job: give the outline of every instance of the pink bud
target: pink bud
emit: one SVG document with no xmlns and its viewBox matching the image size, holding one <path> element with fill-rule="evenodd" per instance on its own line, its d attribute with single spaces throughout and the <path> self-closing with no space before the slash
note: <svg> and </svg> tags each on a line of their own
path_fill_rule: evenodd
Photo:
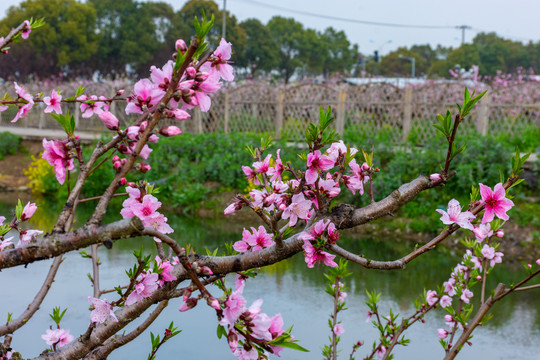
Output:
<svg viewBox="0 0 540 360">
<path fill-rule="evenodd" d="M 118 156 L 114 156 L 112 159 L 113 163 L 114 162 L 120 161 L 120 158 Z"/>
<path fill-rule="evenodd" d="M 435 181 L 440 181 L 442 177 L 440 174 L 436 173 L 430 175 L 430 180 Z"/>
<path fill-rule="evenodd" d="M 107 128 L 111 130 L 118 130 L 119 122 L 119 121 L 114 114 L 113 114 L 108 111 L 105 111 L 100 114 L 98 114 L 98 115 Z"/>
<path fill-rule="evenodd" d="M 183 300 L 185 301 L 189 298 L 191 297 L 192 292 L 189 288 L 185 288 L 183 292 Z"/>
<path fill-rule="evenodd" d="M 113 164 L 113 168 L 116 170 L 118 170 L 122 167 L 122 163 L 119 161 L 115 161 Z"/>
<path fill-rule="evenodd" d="M 540 259 L 537 259 L 536 262 L 536 264 L 540 266 Z"/>
<path fill-rule="evenodd" d="M 123 89 L 121 89 L 116 92 L 116 96 L 120 96 L 126 91 Z"/>
<path fill-rule="evenodd" d="M 284 210 L 288 207 L 284 204 L 281 204 L 279 207 L 279 209 L 283 211 Z"/>
<path fill-rule="evenodd" d="M 184 312 L 191 309 L 197 305 L 197 299 L 195 298 L 188 298 L 181 306 L 179 309 L 180 312 Z"/>
<path fill-rule="evenodd" d="M 177 51 L 183 54 L 187 51 L 187 47 L 186 44 L 183 39 L 178 39 L 175 44 L 175 47 Z"/>
<path fill-rule="evenodd" d="M 151 134 L 148 139 L 148 142 L 157 143 L 159 139 L 159 137 L 157 135 L 153 134 Z"/>
<path fill-rule="evenodd" d="M 370 167 L 369 166 L 367 163 L 363 163 L 362 166 L 362 170 L 369 170 Z"/>
<path fill-rule="evenodd" d="M 137 167 L 140 172 L 145 173 L 151 170 L 151 166 L 149 164 L 145 163 L 139 163 Z"/>
<path fill-rule="evenodd" d="M 119 185 L 121 186 L 125 186 L 127 182 L 126 178 L 121 178 L 119 181 Z"/>
<path fill-rule="evenodd" d="M 532 265 L 531 264 L 527 264 L 528 269 L 529 268 L 532 268 Z"/>
<path fill-rule="evenodd" d="M 139 132 L 141 133 L 144 132 L 144 131 L 146 128 L 148 124 L 148 123 L 149 122 L 145 121 L 143 122 L 142 122 L 139 128 Z"/>
<path fill-rule="evenodd" d="M 438 329 L 438 337 L 441 339 L 443 339 L 447 337 L 448 333 L 446 330 L 442 329 Z"/>
<path fill-rule="evenodd" d="M 22 213 L 21 217 L 21 221 L 25 221 L 30 219 L 33 215 L 37 209 L 37 207 L 35 203 L 32 203 L 28 202 L 25 206 Z"/>
<path fill-rule="evenodd" d="M 205 275 L 209 276 L 207 275 L 212 275 L 213 273 L 213 272 L 208 266 L 205 266 L 201 267 L 201 274 Z"/>
<path fill-rule="evenodd" d="M 138 188 L 137 184 L 133 182 L 128 182 L 127 184 L 129 187 Z"/>
<path fill-rule="evenodd" d="M 188 67 L 186 70 L 187 75 L 191 78 L 195 77 L 195 76 L 197 72 L 195 68 L 193 67 Z"/>
<path fill-rule="evenodd" d="M 127 159 L 123 158 L 121 159 L 120 160 L 121 164 L 124 165 L 127 163 Z"/>
<path fill-rule="evenodd" d="M 208 305 L 209 305 L 213 308 L 217 310 L 221 310 L 221 307 L 218 300 L 217 299 L 213 297 L 209 297 L 207 300 Z"/>
<path fill-rule="evenodd" d="M 495 234 L 496 237 L 501 238 L 504 236 L 504 232 L 501 230 L 497 230 Z"/>
<path fill-rule="evenodd" d="M 182 132 L 178 127 L 174 126 L 168 126 L 161 128 L 159 131 L 160 134 L 167 137 L 175 136 L 181 134 Z"/>
<path fill-rule="evenodd" d="M 476 278 L 477 280 L 481 280 L 482 278 L 479 274 Z"/>
</svg>

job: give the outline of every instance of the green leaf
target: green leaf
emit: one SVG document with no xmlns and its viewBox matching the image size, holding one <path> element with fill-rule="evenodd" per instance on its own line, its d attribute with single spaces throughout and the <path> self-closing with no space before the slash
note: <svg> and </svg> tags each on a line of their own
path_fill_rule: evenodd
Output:
<svg viewBox="0 0 540 360">
<path fill-rule="evenodd" d="M 296 343 L 292 342 L 284 342 L 282 343 L 278 343 L 280 344 L 275 346 L 278 346 L 288 348 L 299 351 L 305 352 L 309 352 L 310 351 L 306 349 Z"/>
<path fill-rule="evenodd" d="M 79 86 L 76 92 L 75 97 L 77 97 L 81 96 L 84 92 L 85 88 L 80 86 Z"/>
<path fill-rule="evenodd" d="M 18 204 L 17 204 L 15 209 L 15 213 L 17 220 L 21 220 L 21 218 L 23 210 L 23 206 L 20 199 L 18 199 Z"/>
<path fill-rule="evenodd" d="M 227 336 L 227 332 L 225 328 L 222 325 L 218 325 L 217 330 L 217 336 L 220 340 L 224 335 L 225 337 Z"/>
</svg>

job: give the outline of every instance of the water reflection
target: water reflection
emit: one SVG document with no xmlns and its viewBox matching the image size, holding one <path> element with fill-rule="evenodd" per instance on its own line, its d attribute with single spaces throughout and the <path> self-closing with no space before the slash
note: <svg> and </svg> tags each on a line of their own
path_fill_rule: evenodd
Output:
<svg viewBox="0 0 540 360">
<path fill-rule="evenodd" d="M 283 359 L 320 359 L 320 347 L 328 341 L 327 319 L 332 307 L 330 297 L 324 293 L 323 268 L 307 269 L 301 254 L 290 259 L 260 270 L 260 275 L 246 286 L 245 295 L 249 302 L 264 297 L 263 311 L 271 315 L 281 311 L 287 325 L 294 324 L 293 334 L 312 352 L 306 354 L 289 351 L 283 353 Z M 353 274 L 348 280 L 349 288 L 348 308 L 342 318 L 346 332 L 342 338 L 342 358 L 348 358 L 352 344 L 360 338 L 368 344 L 375 340 L 375 333 L 370 324 L 365 322 L 365 289 L 382 292 L 381 313 L 388 313 L 390 307 L 396 312 L 406 315 L 413 311 L 411 301 L 426 288 L 434 288 L 445 280 L 458 259 L 450 250 L 442 248 L 430 252 L 420 261 L 413 261 L 405 271 L 386 271 L 368 270 L 353 264 L 349 267 Z M 496 316 L 486 326 L 476 331 L 472 347 L 465 347 L 461 359 L 536 359 L 540 348 L 540 304 L 536 290 L 511 295 L 492 309 Z M 226 343 L 215 337 L 216 319 L 212 310 L 203 305 L 185 313 L 177 312 L 182 301 L 175 299 L 148 331 L 130 344 L 112 354 L 109 359 L 133 358 L 133 354 L 142 354 L 136 358 L 144 358 L 150 350 L 150 331 L 161 334 L 171 320 L 184 332 L 166 344 L 158 353 L 158 359 L 232 359 Z M 66 256 L 50 293 L 39 311 L 14 337 L 13 346 L 22 351 L 24 356 L 36 356 L 45 348 L 40 336 L 51 323 L 48 314 L 54 306 L 69 307 L 63 325 L 76 335 L 84 331 L 89 319 L 87 296 L 93 294 L 87 275 L 91 270 L 90 262 L 73 253 Z M 169 220 L 182 244 L 190 244 L 199 252 L 204 252 L 204 247 L 224 249 L 224 243 L 237 241 L 241 235 L 241 225 L 221 220 L 201 220 L 170 215 Z M 46 274 L 51 260 L 30 264 L 26 269 L 9 269 L 2 271 L 2 283 L 10 295 L 1 297 L 0 306 L 6 317 L 8 311 L 18 316 L 31 300 Z M 443 353 L 437 339 L 436 329 L 445 326 L 442 311 L 429 315 L 426 324 L 417 324 L 406 333 L 412 342 L 409 347 L 396 349 L 396 359 L 425 359 L 442 358 Z M 101 283 L 104 289 L 126 283 L 124 269 L 133 265 L 132 249 L 142 246 L 154 252 L 152 241 L 148 239 L 126 239 L 115 243 L 111 250 L 102 249 Z M 414 245 L 389 239 L 363 239 L 345 236 L 340 241 L 344 247 L 377 259 L 394 259 L 413 249 Z M 501 281 L 508 283 L 522 277 L 515 267 L 506 265 L 496 268 L 489 282 L 491 288 Z M 53 223 L 49 214 L 60 211 L 51 205 L 41 207 L 33 219 L 32 227 L 50 228 Z M 0 214 L 6 216 L 12 212 L 14 204 L 10 201 L 0 204 Z M 89 215 L 89 207 L 81 207 L 78 212 L 78 221 L 83 222 Z M 118 211 L 112 210 L 109 215 L 110 222 L 118 218 Z M 361 358 L 365 352 L 360 351 L 357 358 Z M 137 326 L 137 320 L 127 331 Z"/>
</svg>

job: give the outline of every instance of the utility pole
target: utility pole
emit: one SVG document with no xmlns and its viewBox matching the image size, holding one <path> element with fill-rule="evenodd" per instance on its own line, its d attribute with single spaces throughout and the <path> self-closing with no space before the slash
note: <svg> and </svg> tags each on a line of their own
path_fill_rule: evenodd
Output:
<svg viewBox="0 0 540 360">
<path fill-rule="evenodd" d="M 226 0 L 223 0 L 224 4 L 223 9 L 223 13 L 222 30 L 222 38 L 225 39 L 226 35 Z"/>
<path fill-rule="evenodd" d="M 466 25 L 462 25 L 460 26 L 456 26 L 457 29 L 461 29 L 462 33 L 462 37 L 461 44 L 462 46 L 465 42 L 465 30 L 470 30 L 471 28 L 470 26 Z"/>
<path fill-rule="evenodd" d="M 411 78 L 415 78 L 415 59 L 414 57 L 410 57 L 404 56 L 401 54 L 398 55 L 398 56 L 400 59 L 403 58 L 408 60 L 411 61 L 412 65 L 411 72 Z"/>
</svg>

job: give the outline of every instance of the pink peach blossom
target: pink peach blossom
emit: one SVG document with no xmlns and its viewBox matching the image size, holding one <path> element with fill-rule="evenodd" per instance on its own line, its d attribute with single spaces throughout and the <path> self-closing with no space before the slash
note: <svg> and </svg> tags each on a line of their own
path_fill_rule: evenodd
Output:
<svg viewBox="0 0 540 360">
<path fill-rule="evenodd" d="M 493 192 L 491 188 L 482 184 L 479 184 L 482 201 L 485 205 L 485 212 L 482 220 L 482 224 L 493 221 L 495 215 L 501 219 L 505 221 L 509 219 L 507 212 L 509 210 L 514 206 L 513 202 L 505 197 L 505 190 L 501 182 L 495 185 Z"/>
</svg>

